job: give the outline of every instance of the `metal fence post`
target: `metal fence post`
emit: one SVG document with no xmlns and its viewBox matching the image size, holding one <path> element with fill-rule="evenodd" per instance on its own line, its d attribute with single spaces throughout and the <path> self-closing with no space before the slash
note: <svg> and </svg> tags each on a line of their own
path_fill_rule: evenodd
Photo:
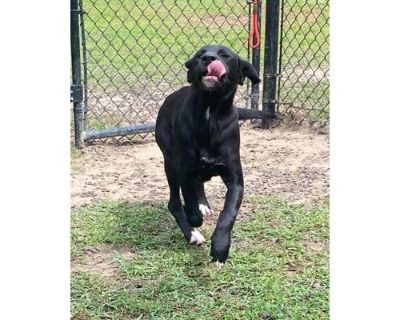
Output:
<svg viewBox="0 0 400 320">
<path fill-rule="evenodd" d="M 255 109 L 258 110 L 259 108 L 259 94 L 260 90 L 259 88 L 259 84 L 252 84 L 251 87 L 251 109 Z M 260 74 L 260 48 L 261 42 L 260 45 L 252 49 L 252 63 L 255 67 L 257 71 L 258 74 Z M 257 3 L 257 22 L 258 30 L 261 30 L 262 4 L 262 1 L 260 0 Z M 253 43 L 257 42 L 256 41 L 256 38 L 254 34 Z M 261 34 L 260 36 L 260 42 L 261 40 Z"/>
<path fill-rule="evenodd" d="M 263 90 L 263 110 L 275 113 L 276 103 L 277 76 L 278 54 L 278 45 L 279 23 L 279 0 L 267 0 L 266 7 L 265 37 L 264 57 Z M 271 125 L 271 120 L 263 120 L 262 124 L 262 128 L 269 128 Z"/>
<path fill-rule="evenodd" d="M 71 102 L 73 102 L 74 121 L 75 143 L 75 148 L 83 148 L 83 142 L 83 89 L 81 81 L 81 71 L 80 48 L 79 20 L 80 10 L 78 0 L 71 0 L 70 28 L 71 54 L 72 74 L 71 97 Z"/>
</svg>

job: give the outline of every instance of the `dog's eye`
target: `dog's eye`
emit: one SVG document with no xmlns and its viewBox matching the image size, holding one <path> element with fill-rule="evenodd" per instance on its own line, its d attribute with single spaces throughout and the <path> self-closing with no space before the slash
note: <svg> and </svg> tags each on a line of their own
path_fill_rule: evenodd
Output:
<svg viewBox="0 0 400 320">
<path fill-rule="evenodd" d="M 219 55 L 223 58 L 229 58 L 229 55 L 225 53 L 222 53 Z"/>
</svg>

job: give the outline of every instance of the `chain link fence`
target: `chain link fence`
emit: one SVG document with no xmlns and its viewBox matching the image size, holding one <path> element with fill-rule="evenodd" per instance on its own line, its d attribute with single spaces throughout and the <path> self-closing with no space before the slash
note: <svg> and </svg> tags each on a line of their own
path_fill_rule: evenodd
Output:
<svg viewBox="0 0 400 320">
<path fill-rule="evenodd" d="M 307 123 L 313 125 L 323 126 L 329 124 L 329 0 L 281 0 L 279 71 L 280 76 L 278 82 L 278 109 L 284 116 L 286 121 L 293 123 Z"/>
<path fill-rule="evenodd" d="M 232 48 L 244 58 L 248 58 L 249 4 L 245 1 L 226 0 L 222 1 L 184 1 L 168 0 L 162 1 L 84 0 L 81 4 L 84 11 L 83 19 L 82 38 L 84 68 L 85 106 L 85 130 L 92 130 L 142 124 L 154 123 L 160 106 L 168 95 L 186 83 L 186 70 L 183 63 L 199 48 L 210 43 L 220 43 Z M 248 94 L 245 86 L 238 95 L 237 103 L 244 105 L 248 104 Z"/>
<path fill-rule="evenodd" d="M 119 140 L 123 139 L 142 138 L 154 130 L 154 124 L 158 111 L 166 96 L 186 84 L 186 70 L 183 63 L 202 46 L 213 43 L 223 44 L 231 48 L 242 57 L 252 62 L 258 70 L 264 70 L 264 93 L 258 86 L 250 88 L 249 83 L 239 89 L 235 102 L 237 106 L 257 108 L 262 102 L 263 108 L 276 109 L 283 114 L 286 122 L 325 125 L 329 123 L 329 0 L 267 0 L 263 1 L 213 0 L 186 1 L 180 0 L 71 0 L 71 25 L 76 22 L 76 29 L 71 28 L 71 37 L 73 64 L 73 93 L 75 128 L 75 141 L 95 138 Z M 265 46 L 265 55 L 257 48 L 249 49 L 248 40 L 255 11 L 257 11 L 258 27 L 261 31 L 261 47 Z M 122 129 L 130 126 L 138 128 L 135 132 Z M 266 21 L 266 28 L 261 28 L 261 20 Z M 97 133 L 101 131 L 108 131 L 102 136 Z M 75 62 L 80 55 L 79 67 Z"/>
</svg>

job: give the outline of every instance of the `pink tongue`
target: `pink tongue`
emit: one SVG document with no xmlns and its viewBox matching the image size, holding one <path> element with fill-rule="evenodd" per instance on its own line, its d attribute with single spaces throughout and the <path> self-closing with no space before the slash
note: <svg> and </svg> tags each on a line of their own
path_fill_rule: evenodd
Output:
<svg viewBox="0 0 400 320">
<path fill-rule="evenodd" d="M 220 77 L 226 73 L 226 70 L 222 62 L 218 60 L 213 60 L 207 67 L 207 72 L 208 70 L 207 76 L 215 76 L 219 79 L 222 78 Z"/>
</svg>

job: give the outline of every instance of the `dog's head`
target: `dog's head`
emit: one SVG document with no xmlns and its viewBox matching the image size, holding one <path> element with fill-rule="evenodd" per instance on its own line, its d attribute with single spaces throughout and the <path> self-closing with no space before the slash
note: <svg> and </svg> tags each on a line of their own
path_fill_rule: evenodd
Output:
<svg viewBox="0 0 400 320">
<path fill-rule="evenodd" d="M 221 45 L 209 45 L 202 48 L 189 60 L 184 64 L 188 68 L 187 81 L 197 87 L 205 91 L 222 91 L 229 90 L 243 84 L 246 76 L 254 83 L 259 83 L 260 81 L 257 72 L 252 64 L 242 59 L 236 54 L 229 49 Z"/>
</svg>

